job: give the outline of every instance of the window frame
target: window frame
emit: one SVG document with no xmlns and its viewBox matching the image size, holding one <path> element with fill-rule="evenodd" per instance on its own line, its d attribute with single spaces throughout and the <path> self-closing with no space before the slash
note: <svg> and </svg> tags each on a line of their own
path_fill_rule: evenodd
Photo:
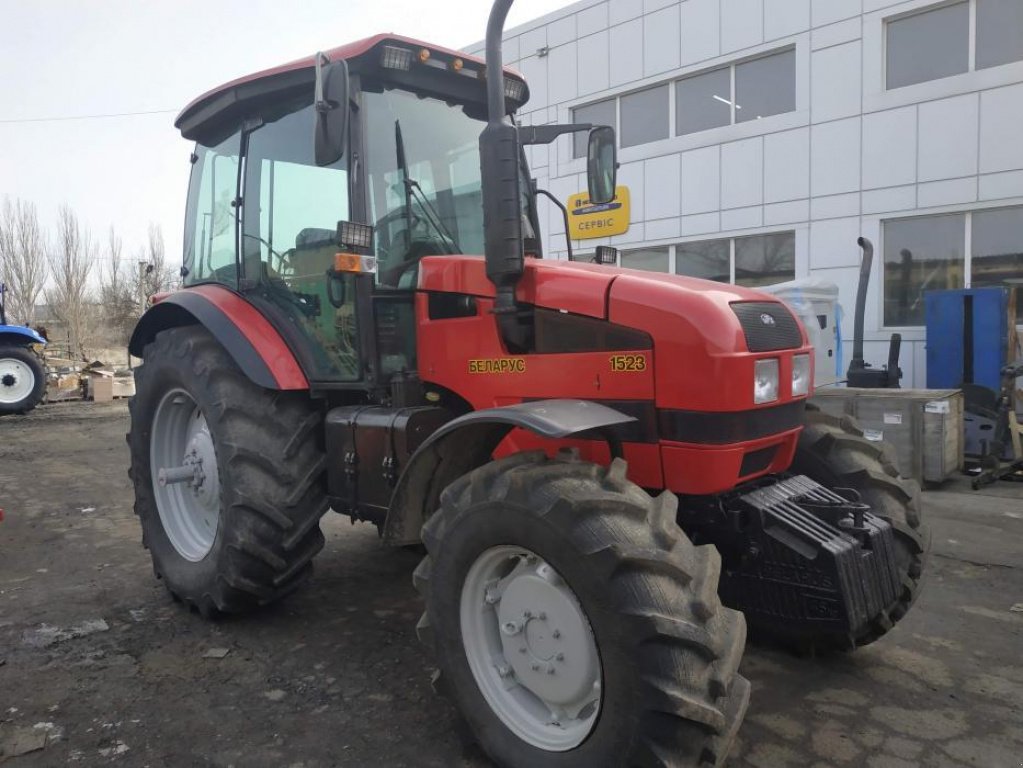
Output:
<svg viewBox="0 0 1023 768">
<path fill-rule="evenodd" d="M 974 73 L 1023 63 L 1023 58 L 981 68 L 977 68 L 978 32 L 978 0 L 942 0 L 896 14 L 883 17 L 881 25 L 882 64 L 881 68 L 882 90 L 885 93 L 897 92 L 931 83 L 946 81 L 955 77 L 960 77 Z M 889 59 L 888 30 L 891 23 L 901 21 L 946 7 L 957 5 L 963 2 L 968 3 L 968 50 L 966 71 L 943 77 L 926 80 L 893 88 L 888 83 L 888 63 Z"/>
<path fill-rule="evenodd" d="M 896 331 L 907 329 L 919 331 L 925 329 L 926 325 L 896 325 L 888 323 L 884 313 L 885 309 L 884 291 L 885 279 L 885 262 L 883 256 L 886 245 L 887 234 L 885 225 L 890 222 L 895 222 L 952 215 L 962 215 L 964 222 L 963 284 L 966 291 L 972 288 L 974 214 L 1013 209 L 1023 212 L 1023 205 L 1019 201 L 1002 205 L 990 205 L 981 207 L 923 213 L 911 216 L 896 216 L 880 219 L 880 224 L 878 281 L 881 286 L 881 292 L 877 303 L 879 315 L 879 328 L 885 331 L 890 329 Z"/>
<path fill-rule="evenodd" d="M 661 142 L 668 142 L 721 129 L 760 122 L 756 120 L 737 122 L 735 105 L 736 67 L 790 52 L 794 57 L 795 76 L 793 82 L 794 110 L 765 115 L 761 120 L 768 120 L 799 112 L 799 47 L 796 42 L 790 42 L 772 49 L 723 63 L 719 63 L 689 72 L 624 90 L 620 92 L 568 106 L 572 123 L 577 121 L 576 112 L 605 102 L 613 102 L 615 106 L 615 127 L 617 148 L 621 150 L 628 150 Z M 727 124 L 688 133 L 679 133 L 677 115 L 677 84 L 681 81 L 718 70 L 728 70 L 730 89 L 730 120 Z M 668 135 L 662 139 L 625 146 L 621 143 L 622 98 L 653 89 L 667 85 Z M 576 154 L 576 148 L 574 142 L 571 148 L 571 161 L 577 161 L 584 158 Z"/>
<path fill-rule="evenodd" d="M 752 234 L 726 235 L 721 235 L 714 237 L 703 237 L 677 241 L 667 244 L 662 243 L 646 245 L 636 245 L 620 249 L 615 267 L 623 268 L 621 256 L 630 252 L 668 248 L 668 270 L 664 274 L 710 280 L 710 278 L 700 278 L 682 274 L 677 271 L 677 262 L 679 250 L 683 246 L 698 243 L 724 241 L 728 242 L 729 277 L 728 282 L 721 282 L 722 285 L 738 285 L 735 281 L 735 268 L 736 240 L 760 237 L 787 235 L 793 237 L 793 275 L 792 279 L 796 279 L 797 260 L 796 255 L 799 239 L 795 228 L 783 228 L 756 232 Z"/>
</svg>

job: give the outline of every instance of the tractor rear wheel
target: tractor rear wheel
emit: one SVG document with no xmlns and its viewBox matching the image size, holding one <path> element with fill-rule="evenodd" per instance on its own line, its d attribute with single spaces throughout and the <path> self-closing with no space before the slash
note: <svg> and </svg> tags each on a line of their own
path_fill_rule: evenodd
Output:
<svg viewBox="0 0 1023 768">
<path fill-rule="evenodd" d="M 31 411 L 42 399 L 46 389 L 45 370 L 37 355 L 30 349 L 23 346 L 0 346 L 0 415 L 21 414 Z"/>
<path fill-rule="evenodd" d="M 920 584 L 930 547 L 930 532 L 922 520 L 920 490 L 917 481 L 901 477 L 889 445 L 867 440 L 857 422 L 849 416 L 839 418 L 823 412 L 810 403 L 792 467 L 793 472 L 804 475 L 830 488 L 850 488 L 858 492 L 873 513 L 886 520 L 893 527 L 898 568 L 902 586 L 898 598 L 871 621 L 861 633 L 852 639 L 852 643 L 825 638 L 799 638 L 813 646 L 834 646 L 849 650 L 869 644 L 887 633 L 906 613 L 919 595 Z"/>
<path fill-rule="evenodd" d="M 736 672 L 745 644 L 745 622 L 741 614 L 721 606 L 716 592 L 721 560 L 713 546 L 694 547 L 676 524 L 677 499 L 668 492 L 654 499 L 626 479 L 626 463 L 618 458 L 606 469 L 564 452 L 554 461 L 539 453 L 522 453 L 484 465 L 453 483 L 442 493 L 440 509 L 424 525 L 423 540 L 429 553 L 414 574 L 427 607 L 418 627 L 420 638 L 434 649 L 440 669 L 437 689 L 451 698 L 484 751 L 501 766 L 540 768 L 721 765 L 749 702 L 749 683 Z"/>
<path fill-rule="evenodd" d="M 297 588 L 311 574 L 312 560 L 325 543 L 318 522 L 327 509 L 324 455 L 318 443 L 322 415 L 305 393 L 267 391 L 252 383 L 205 328 L 190 326 L 163 331 L 144 350 L 144 364 L 135 370 L 136 394 L 130 403 L 131 429 L 127 437 L 131 454 L 131 475 L 136 493 L 135 510 L 142 525 L 143 543 L 150 551 L 155 572 L 173 596 L 207 616 L 241 612 L 273 602 Z"/>
</svg>

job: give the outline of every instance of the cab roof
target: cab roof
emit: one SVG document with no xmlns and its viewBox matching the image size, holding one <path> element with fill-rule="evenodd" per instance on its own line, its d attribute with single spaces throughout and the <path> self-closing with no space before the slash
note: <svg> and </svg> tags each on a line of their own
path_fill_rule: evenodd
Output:
<svg viewBox="0 0 1023 768">
<path fill-rule="evenodd" d="M 291 92 L 314 83 L 316 55 L 311 55 L 281 65 L 237 78 L 210 90 L 191 101 L 179 114 L 175 120 L 175 125 L 186 139 L 196 139 L 214 124 L 219 124 L 230 115 L 242 112 L 247 104 L 261 99 Z M 352 65 L 374 49 L 384 45 L 397 45 L 415 50 L 428 49 L 432 55 L 438 55 L 449 60 L 457 58 L 481 72 L 486 62 L 481 58 L 404 36 L 385 33 L 365 38 L 324 52 L 331 61 L 346 60 Z M 523 76 L 515 70 L 505 67 L 506 76 L 525 83 Z M 480 98 L 485 100 L 485 86 L 480 78 Z M 528 98 L 528 90 L 522 104 Z"/>
</svg>

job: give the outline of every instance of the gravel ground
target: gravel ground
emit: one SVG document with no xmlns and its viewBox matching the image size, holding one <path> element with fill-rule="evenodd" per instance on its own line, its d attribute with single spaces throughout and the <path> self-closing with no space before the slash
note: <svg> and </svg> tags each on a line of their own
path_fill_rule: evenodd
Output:
<svg viewBox="0 0 1023 768">
<path fill-rule="evenodd" d="M 6 759 L 11 768 L 106 765 L 135 766 L 486 766 L 490 763 L 462 741 L 457 715 L 430 691 L 430 665 L 414 636 L 420 607 L 410 581 L 418 554 L 381 547 L 374 529 L 332 516 L 325 520 L 326 545 L 312 582 L 279 606 L 248 617 L 209 623 L 172 602 L 153 574 L 132 512 L 126 449 L 127 408 L 117 403 L 48 405 L 27 416 L 0 419 L 0 505 L 7 519 L 0 525 L 0 758 L 36 746 L 36 750 Z M 842 766 L 1019 768 L 1023 763 L 1023 487 L 997 486 L 974 494 L 959 480 L 949 489 L 927 494 L 925 504 L 933 528 L 935 552 L 921 601 L 895 631 L 875 645 L 848 656 L 802 659 L 774 651 L 749 648 L 741 671 L 754 683 L 753 702 L 728 766 L 766 768 Z"/>
</svg>

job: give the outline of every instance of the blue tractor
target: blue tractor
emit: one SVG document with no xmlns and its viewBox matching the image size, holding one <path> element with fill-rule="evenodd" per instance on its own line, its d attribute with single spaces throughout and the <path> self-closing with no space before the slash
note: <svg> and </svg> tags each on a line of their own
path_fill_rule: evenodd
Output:
<svg viewBox="0 0 1023 768">
<path fill-rule="evenodd" d="M 0 415 L 28 413 L 41 401 L 46 389 L 46 379 L 44 367 L 39 351 L 47 342 L 39 333 L 28 327 L 7 324 L 4 298 L 5 286 L 0 283 Z"/>
</svg>

